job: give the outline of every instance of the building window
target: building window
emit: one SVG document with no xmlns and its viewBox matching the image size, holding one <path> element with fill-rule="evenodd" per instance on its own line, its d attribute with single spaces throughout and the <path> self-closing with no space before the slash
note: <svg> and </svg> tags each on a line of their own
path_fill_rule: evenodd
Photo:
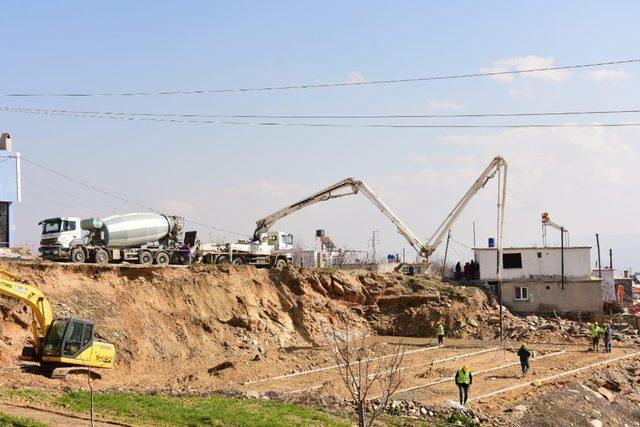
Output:
<svg viewBox="0 0 640 427">
<path fill-rule="evenodd" d="M 522 268 L 522 260 L 521 253 L 503 253 L 503 269 L 517 269 Z"/>
<path fill-rule="evenodd" d="M 519 301 L 524 301 L 528 300 L 528 287 L 521 287 L 515 286 L 515 291 L 514 300 Z"/>
<path fill-rule="evenodd" d="M 9 247 L 10 232 L 9 215 L 9 210 L 10 202 L 0 202 L 0 247 Z"/>
</svg>

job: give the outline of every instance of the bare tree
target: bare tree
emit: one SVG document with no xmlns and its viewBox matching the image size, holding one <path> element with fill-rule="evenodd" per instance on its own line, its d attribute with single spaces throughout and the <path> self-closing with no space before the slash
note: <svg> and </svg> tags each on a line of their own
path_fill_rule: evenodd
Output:
<svg viewBox="0 0 640 427">
<path fill-rule="evenodd" d="M 352 330 L 350 320 L 343 320 L 337 328 L 333 320 L 331 324 L 331 334 L 336 362 L 341 379 L 353 399 L 358 417 L 358 427 L 372 426 L 376 418 L 384 412 L 388 405 L 391 396 L 400 386 L 406 378 L 407 370 L 401 368 L 404 357 L 405 350 L 401 343 L 395 347 L 393 353 L 383 355 L 379 344 L 367 345 L 365 336 L 357 337 Z M 372 401 L 372 393 L 376 393 L 376 405 Z"/>
</svg>

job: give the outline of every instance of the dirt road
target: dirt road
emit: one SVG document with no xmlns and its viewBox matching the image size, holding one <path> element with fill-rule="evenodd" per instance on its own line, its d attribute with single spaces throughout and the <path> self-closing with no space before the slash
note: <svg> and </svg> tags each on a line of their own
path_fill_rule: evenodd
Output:
<svg viewBox="0 0 640 427">
<path fill-rule="evenodd" d="M 0 402 L 0 412 L 10 415 L 24 417 L 41 422 L 49 426 L 67 426 L 71 427 L 80 426 L 91 426 L 91 422 L 89 417 L 68 413 L 62 411 L 25 405 L 14 404 L 6 402 Z M 104 420 L 95 422 L 95 426 L 102 427 L 125 426 L 129 426 L 130 424 Z"/>
</svg>

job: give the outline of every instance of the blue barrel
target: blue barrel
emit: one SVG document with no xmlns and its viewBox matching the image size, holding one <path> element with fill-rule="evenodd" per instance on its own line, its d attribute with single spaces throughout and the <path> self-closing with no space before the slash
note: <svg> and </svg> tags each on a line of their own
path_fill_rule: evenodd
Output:
<svg viewBox="0 0 640 427">
<path fill-rule="evenodd" d="M 495 238 L 491 237 L 489 238 L 488 239 L 488 247 L 490 248 L 494 248 L 495 246 Z"/>
</svg>

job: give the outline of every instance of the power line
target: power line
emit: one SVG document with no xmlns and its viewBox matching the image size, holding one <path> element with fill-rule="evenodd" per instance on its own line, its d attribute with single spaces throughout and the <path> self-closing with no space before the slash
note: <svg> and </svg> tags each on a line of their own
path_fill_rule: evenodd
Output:
<svg viewBox="0 0 640 427">
<path fill-rule="evenodd" d="M 179 113 L 155 113 L 137 112 L 103 111 L 70 110 L 14 107 L 0 107 L 3 111 L 63 114 L 96 115 L 114 116 L 151 117 L 208 118 L 221 118 L 225 119 L 236 118 L 289 119 L 407 119 L 430 118 L 471 118 L 504 117 L 555 116 L 580 115 L 597 115 L 620 114 L 640 113 L 640 109 L 591 110 L 565 111 L 537 112 L 502 113 L 474 113 L 452 114 L 398 114 L 386 115 L 382 114 L 366 115 L 351 114 L 345 115 L 292 115 L 288 114 L 282 115 L 234 114 L 229 115 L 215 114 Z"/>
<path fill-rule="evenodd" d="M 158 213 L 163 213 L 156 209 L 135 201 L 129 199 L 114 193 L 101 189 L 90 184 L 84 182 L 52 169 L 46 166 L 22 156 L 21 155 L 21 159 L 33 165 L 49 172 L 62 178 L 83 186 L 92 190 L 117 199 L 144 209 Z"/>
<path fill-rule="evenodd" d="M 469 250 L 473 250 L 473 248 L 457 240 L 452 237 L 451 236 L 451 241 L 452 241 L 457 244 Z"/>
<path fill-rule="evenodd" d="M 97 187 L 93 185 L 89 184 L 60 172 L 54 170 L 46 166 L 22 156 L 21 159 L 33 165 L 60 177 L 92 190 L 117 199 L 138 207 L 160 214 L 164 214 L 162 211 L 119 195 Z M 242 236 L 249 236 L 246 234 L 237 232 L 193 221 L 187 218 L 184 218 L 185 222 L 189 222 L 203 227 L 222 232 Z"/>
<path fill-rule="evenodd" d="M 89 199 L 79 196 L 79 195 L 63 191 L 59 189 L 41 184 L 41 183 L 29 180 L 23 179 L 23 182 L 27 183 L 48 191 L 52 191 L 57 193 L 75 198 L 82 201 L 100 206 L 111 209 L 114 207 L 111 205 L 107 205 L 106 203 L 102 203 Z"/>
<path fill-rule="evenodd" d="M 172 91 L 128 92 L 82 93 L 10 93 L 0 94 L 0 97 L 92 97 L 125 96 L 190 95 L 226 93 L 291 90 L 357 86 L 366 86 L 388 84 L 394 84 L 457 79 L 498 76 L 563 70 L 578 69 L 635 63 L 640 62 L 639 58 L 622 60 L 539 68 L 533 68 L 521 70 L 498 71 L 447 75 L 441 75 L 421 77 L 377 80 L 354 82 L 335 82 L 331 83 L 290 85 L 217 89 L 185 90 Z"/>
<path fill-rule="evenodd" d="M 357 124 L 333 123 L 280 122 L 244 122 L 221 120 L 195 120 L 164 118 L 93 114 L 73 113 L 67 113 L 8 107 L 0 107 L 0 111 L 22 113 L 81 118 L 91 118 L 130 121 L 145 121 L 208 125 L 231 125 L 235 126 L 296 127 L 335 128 L 396 128 L 451 129 L 470 129 L 529 128 L 596 127 L 638 127 L 640 123 L 607 123 L 599 124 L 595 123 L 587 124 L 570 123 L 552 124 L 533 124 L 529 123 L 521 124 L 464 125 L 400 124 L 377 123 Z"/>
</svg>

